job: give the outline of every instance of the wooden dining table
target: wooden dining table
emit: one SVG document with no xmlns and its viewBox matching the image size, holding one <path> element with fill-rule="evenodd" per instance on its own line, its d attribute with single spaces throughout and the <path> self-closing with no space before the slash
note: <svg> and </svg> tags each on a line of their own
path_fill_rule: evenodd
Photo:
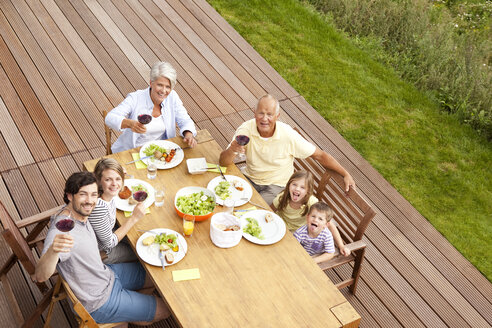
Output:
<svg viewBox="0 0 492 328">
<path fill-rule="evenodd" d="M 210 236 L 210 220 L 197 222 L 192 236 L 186 238 L 188 251 L 182 260 L 164 270 L 159 266 L 153 266 L 141 261 L 178 323 L 185 327 L 359 327 L 360 316 L 288 230 L 280 242 L 270 245 L 259 245 L 242 238 L 238 245 L 231 248 L 219 248 L 212 243 Z M 133 160 L 131 153 L 139 152 L 139 148 L 105 156 L 115 158 L 134 178 L 143 180 L 155 187 L 165 186 L 165 198 L 163 207 L 149 206 L 150 211 L 127 234 L 134 251 L 142 230 L 165 228 L 183 233 L 182 220 L 175 211 L 174 204 L 175 193 L 181 188 L 188 186 L 206 187 L 210 180 L 218 176 L 217 172 L 208 172 L 198 175 L 189 174 L 186 163 L 186 159 L 204 157 L 208 163 L 217 163 L 222 150 L 207 130 L 200 130 L 197 136 L 198 143 L 195 148 L 183 150 L 184 160 L 174 168 L 158 170 L 156 179 L 148 180 L 146 169 L 136 169 L 135 163 L 124 165 Z M 200 275 L 199 279 L 174 282 L 172 271 L 198 268 Z M 237 166 L 233 164 L 227 167 L 226 174 L 245 178 Z M 253 187 L 252 202 L 267 207 L 267 204 Z M 98 159 L 84 162 L 84 168 L 92 172 Z M 117 210 L 117 220 L 121 224 L 127 220 L 123 212 Z M 185 145 L 180 137 L 169 139 L 184 149 Z M 244 204 L 240 208 L 251 208 L 252 204 Z M 217 206 L 215 212 L 222 212 L 222 206 Z"/>
</svg>

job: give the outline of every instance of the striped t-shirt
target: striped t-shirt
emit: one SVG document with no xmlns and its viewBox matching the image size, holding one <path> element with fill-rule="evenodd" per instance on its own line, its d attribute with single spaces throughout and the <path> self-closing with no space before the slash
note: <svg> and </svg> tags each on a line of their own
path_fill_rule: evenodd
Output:
<svg viewBox="0 0 492 328">
<path fill-rule="evenodd" d="M 331 233 L 328 228 L 324 228 L 320 234 L 316 238 L 311 238 L 308 233 L 307 226 L 308 225 L 304 225 L 295 231 L 294 236 L 300 243 L 309 254 L 310 255 L 315 255 L 325 253 L 334 253 L 335 251 L 333 238 Z"/>
<path fill-rule="evenodd" d="M 113 229 L 115 225 L 116 219 L 116 209 L 114 197 L 109 203 L 100 198 L 99 197 L 96 206 L 88 218 L 91 224 L 96 235 L 99 249 L 104 251 L 109 254 L 114 247 L 118 244 L 118 237 L 113 233 Z"/>
</svg>

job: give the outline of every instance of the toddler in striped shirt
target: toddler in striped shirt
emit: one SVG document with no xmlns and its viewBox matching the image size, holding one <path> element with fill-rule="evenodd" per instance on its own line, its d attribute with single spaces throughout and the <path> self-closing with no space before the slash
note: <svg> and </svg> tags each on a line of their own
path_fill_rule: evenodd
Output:
<svg viewBox="0 0 492 328">
<path fill-rule="evenodd" d="M 327 222 L 330 221 L 334 214 L 331 208 L 325 202 L 317 202 L 311 206 L 306 217 L 307 224 L 302 226 L 294 232 L 294 236 L 311 256 L 313 257 L 316 263 L 326 261 L 334 257 L 335 253 L 334 241 L 331 233 L 327 226 Z"/>
</svg>

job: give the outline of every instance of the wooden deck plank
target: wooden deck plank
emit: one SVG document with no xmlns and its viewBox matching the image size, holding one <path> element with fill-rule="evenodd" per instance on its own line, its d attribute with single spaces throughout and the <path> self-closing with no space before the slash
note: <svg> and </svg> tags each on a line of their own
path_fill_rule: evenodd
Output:
<svg viewBox="0 0 492 328">
<path fill-rule="evenodd" d="M 107 97 L 103 90 L 99 86 L 100 81 L 96 80 L 90 70 L 89 73 L 90 77 L 95 80 L 97 87 L 111 105 L 106 108 L 107 109 L 114 107 L 121 102 L 123 96 L 137 89 L 145 86 L 145 81 L 130 63 L 127 58 L 117 46 L 114 42 L 83 2 L 79 1 L 70 2 L 65 0 L 57 0 L 56 3 L 58 7 L 73 27 L 77 32 L 80 38 L 107 73 L 114 84 L 120 93 L 120 98 L 116 95 L 112 98 Z M 85 69 L 84 63 L 74 48 L 73 51 L 78 60 L 82 62 Z M 120 67 L 126 68 L 122 71 Z M 72 47 L 67 39 L 67 43 Z"/>
<path fill-rule="evenodd" d="M 189 44 L 183 38 L 179 31 L 153 2 L 149 0 L 143 0 L 141 4 L 134 0 L 126 0 L 134 8 L 138 8 L 139 14 L 145 11 L 152 17 L 143 21 L 149 24 L 149 28 L 157 32 L 158 31 L 162 43 L 176 60 L 180 62 L 186 69 L 196 82 L 209 97 L 216 106 L 222 115 L 230 113 L 234 110 L 234 106 L 247 106 L 237 96 L 224 81 L 197 52 L 193 50 Z"/>
<path fill-rule="evenodd" d="M 66 179 L 61 172 L 54 159 L 40 162 L 39 161 L 38 166 L 40 171 L 49 188 L 50 189 L 45 191 L 50 194 L 54 198 L 54 202 L 52 207 L 59 205 L 64 204 L 63 196 L 63 192 L 65 184 Z"/>
<path fill-rule="evenodd" d="M 53 123 L 36 96 L 28 81 L 13 57 L 6 44 L 3 38 L 0 35 L 0 62 L 5 72 L 10 78 L 10 83 L 17 93 L 17 95 L 23 104 L 40 133 L 48 148 L 53 156 L 60 156 L 69 152 L 67 147 L 63 141 Z M 11 111 L 19 110 L 19 107 L 13 107 L 21 104 L 9 103 L 11 98 L 4 92 L 11 91 L 10 95 L 14 95 L 11 87 L 7 87 L 1 91 Z M 41 145 L 39 149 L 43 159 L 48 156 Z"/>
<path fill-rule="evenodd" d="M 0 156 L 0 173 L 4 171 L 5 171 L 16 168 L 17 166 L 13 157 L 1 133 L 0 134 L 0 154 L 2 154 L 2 156 Z"/>
<path fill-rule="evenodd" d="M 25 142 L 24 143 L 29 150 L 25 154 L 30 153 L 33 159 L 37 161 L 47 159 L 52 157 L 52 155 L 44 142 L 42 137 L 25 108 L 11 84 L 2 66 L 0 64 L 0 85 L 3 85 L 0 89 L 0 98 L 3 107 L 7 107 L 8 111 L 5 115 L 9 116 L 16 123 L 14 123 Z"/>
<path fill-rule="evenodd" d="M 51 64 L 58 77 L 53 87 L 60 94 L 67 95 L 66 101 L 59 103 L 65 111 L 87 147 L 95 147 L 100 143 L 105 141 L 104 126 L 101 118 L 101 113 L 98 109 L 77 78 L 42 26 L 37 19 L 51 23 L 50 26 L 54 27 L 54 23 L 49 15 L 41 5 L 36 1 L 31 1 L 32 9 L 23 1 L 17 1 L 13 3 L 15 7 L 34 37 L 37 43 L 46 56 L 46 58 Z M 74 116 L 71 109 L 78 107 L 79 109 Z M 64 87 L 58 90 L 62 82 Z M 35 17 L 33 10 L 37 13 Z"/>
<path fill-rule="evenodd" d="M 178 77 L 178 82 L 175 88 L 187 110 L 191 117 L 196 121 L 200 121 L 208 118 L 205 111 L 211 115 L 221 115 L 217 108 L 193 80 L 179 62 L 174 61 L 171 55 L 156 36 L 128 5 L 124 1 L 120 1 L 114 4 L 110 1 L 101 1 L 101 4 L 109 13 L 118 26 L 123 30 L 128 31 L 124 34 L 133 42 L 138 42 L 140 37 L 154 54 L 158 54 L 157 60 L 169 61 L 177 71 Z M 152 65 L 154 60 L 146 62 Z"/>
<path fill-rule="evenodd" d="M 50 62 L 40 46 L 41 42 L 47 39 L 33 33 L 40 31 L 44 33 L 44 29 L 31 29 L 31 34 L 24 20 L 28 13 L 16 11 L 15 7 L 6 2 L 3 11 L 9 21 L 15 30 L 19 31 L 18 36 L 20 41 L 30 56 L 43 78 L 54 98 L 52 104 L 56 104 L 68 119 L 72 126 L 70 127 L 65 120 L 66 127 L 77 132 L 83 144 L 87 147 L 95 147 L 101 142 L 97 137 L 84 116 L 82 110 L 72 110 L 72 108 L 77 108 L 78 104 L 67 90 L 62 80 Z M 21 6 L 22 2 L 16 2 L 19 8 L 31 12 L 26 6 Z M 62 76 L 66 74 L 62 69 L 62 63 L 55 62 L 55 66 L 60 67 Z M 72 133 L 61 136 L 69 139 L 74 131 L 69 131 Z M 28 25 L 36 27 L 36 23 Z"/>
<path fill-rule="evenodd" d="M 80 139 L 72 128 L 66 124 L 67 120 L 65 115 L 50 90 L 41 74 L 37 69 L 34 62 L 32 62 L 29 55 L 16 35 L 10 27 L 3 11 L 0 17 L 0 25 L 4 27 L 0 29 L 3 38 L 9 46 L 10 51 L 14 57 L 18 58 L 18 62 L 34 92 L 44 108 L 49 108 L 48 115 L 70 151 L 82 150 L 84 146 Z M 7 1 L 1 9 L 9 8 Z M 7 69 L 4 67 L 8 73 Z"/>
<path fill-rule="evenodd" d="M 220 58 L 227 58 L 227 62 L 235 61 L 244 68 L 245 73 L 241 73 L 241 69 L 234 68 L 233 71 L 240 72 L 237 76 L 241 76 L 252 93 L 258 98 L 267 93 L 274 95 L 278 99 L 284 99 L 285 95 L 258 67 L 251 59 L 244 54 L 234 42 L 226 35 L 223 32 L 211 18 L 204 13 L 202 9 L 195 4 L 192 0 L 183 0 L 179 2 L 173 0 L 168 2 L 174 6 L 174 3 L 183 5 L 188 9 L 203 26 L 199 31 L 205 42 L 209 43 L 211 48 L 215 49 L 220 46 Z M 232 59 L 228 59 L 228 55 L 222 53 L 222 48 L 228 52 Z M 248 74 L 254 81 L 255 82 L 251 82 Z M 176 10 L 181 14 L 182 10 Z M 196 29 L 200 28 L 199 24 Z"/>
<path fill-rule="evenodd" d="M 200 0 L 193 0 L 196 5 L 202 9 L 204 13 L 210 17 L 219 27 L 243 52 L 247 56 L 258 66 L 283 93 L 286 97 L 278 97 L 279 101 L 287 98 L 299 96 L 299 93 L 284 79 L 280 75 L 275 69 L 269 65 L 267 61 L 256 52 L 253 47 L 232 28 L 206 1 Z"/>
<path fill-rule="evenodd" d="M 246 104 L 248 108 L 256 104 L 257 98 L 244 83 L 245 77 L 252 78 L 238 65 L 230 68 L 227 64 L 229 58 L 219 57 L 221 49 L 225 50 L 220 44 L 216 44 L 216 47 L 210 47 L 204 40 L 213 40 L 210 34 L 204 34 L 203 38 L 197 33 L 203 26 L 196 21 L 192 15 L 188 14 L 186 8 L 177 2 L 173 2 L 179 11 L 175 10 L 173 6 L 163 1 L 159 1 L 157 4 L 167 16 L 179 29 L 183 35 L 191 44 L 204 58 L 222 77 Z M 230 65 L 238 62 L 230 61 Z M 224 51 L 222 52 L 225 56 L 227 53 Z M 255 81 L 253 85 L 258 85 Z"/>
<path fill-rule="evenodd" d="M 67 18 L 53 0 L 41 0 L 42 3 L 62 32 L 82 61 L 98 83 L 98 84 L 112 104 L 118 104 L 122 99 L 122 95 L 113 82 L 101 66 L 97 60 L 85 44 Z"/>
<path fill-rule="evenodd" d="M 9 112 L 1 97 L 0 99 L 0 117 L 3 117 L 0 121 L 0 131 L 6 142 L 9 147 L 11 153 L 16 162 L 19 166 L 34 163 L 34 159 L 31 154 L 23 138 Z"/>
</svg>

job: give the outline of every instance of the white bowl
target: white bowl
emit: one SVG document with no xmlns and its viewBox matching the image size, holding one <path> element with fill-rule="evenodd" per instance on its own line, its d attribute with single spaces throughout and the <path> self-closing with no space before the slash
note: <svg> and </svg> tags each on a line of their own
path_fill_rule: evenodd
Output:
<svg viewBox="0 0 492 328">
<path fill-rule="evenodd" d="M 217 213 L 212 216 L 210 226 L 210 236 L 213 243 L 217 246 L 221 248 L 228 248 L 236 246 L 240 241 L 242 237 L 242 227 L 241 220 L 232 215 L 221 212 L 222 213 Z M 237 225 L 241 228 L 237 231 L 224 231 L 217 228 L 215 224 L 223 224 L 227 226 L 232 225 Z"/>
<path fill-rule="evenodd" d="M 207 166 L 206 159 L 204 158 L 191 158 L 186 160 L 187 165 L 189 173 L 192 174 L 202 174 L 206 172 L 207 170 Z"/>
</svg>

